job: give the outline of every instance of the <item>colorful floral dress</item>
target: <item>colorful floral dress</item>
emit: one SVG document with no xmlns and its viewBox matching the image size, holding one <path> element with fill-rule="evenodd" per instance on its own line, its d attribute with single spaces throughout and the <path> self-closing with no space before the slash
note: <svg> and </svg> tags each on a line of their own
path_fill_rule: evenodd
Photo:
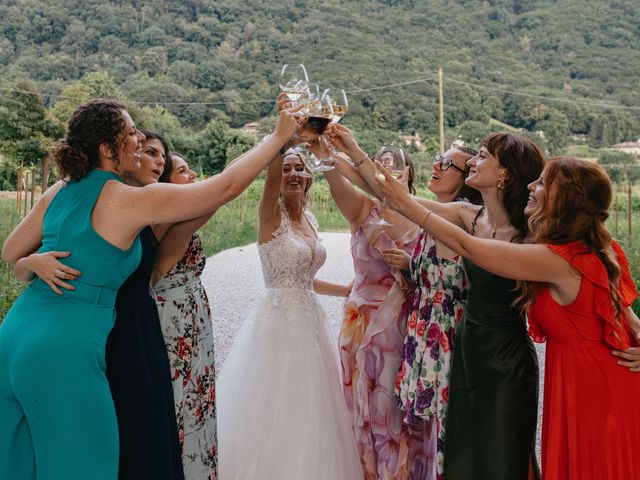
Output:
<svg viewBox="0 0 640 480">
<path fill-rule="evenodd" d="M 189 480 L 217 479 L 217 455 L 214 352 L 214 343 L 209 303 L 200 277 L 205 266 L 206 258 L 199 236 L 195 233 L 184 256 L 155 286 L 156 300 L 172 373 L 174 397 L 185 478 Z"/>
<path fill-rule="evenodd" d="M 421 479 L 426 477 L 428 465 L 433 464 L 434 452 L 426 426 L 415 427 L 404 423 L 394 392 L 396 376 L 401 365 L 406 318 L 411 304 L 407 286 L 400 270 L 389 268 L 381 252 L 388 248 L 400 248 L 411 254 L 417 239 L 416 230 L 409 232 L 395 243 L 377 222 L 381 216 L 379 203 L 375 202 L 370 214 L 353 235 L 351 242 L 355 273 L 353 289 L 345 304 L 345 316 L 341 331 L 340 350 L 345 397 L 350 410 L 358 448 L 366 479 Z"/>
<path fill-rule="evenodd" d="M 433 441 L 437 443 L 437 467 L 431 471 L 430 479 L 441 479 L 443 472 L 445 422 L 448 399 L 449 375 L 456 326 L 462 317 L 466 296 L 467 281 L 462 258 L 458 255 L 450 258 L 438 257 L 434 238 L 426 232 L 422 231 L 413 253 L 410 267 L 411 277 L 415 287 L 405 335 L 402 364 L 396 380 L 396 394 L 404 414 L 405 424 L 416 425 L 432 420 Z"/>
</svg>

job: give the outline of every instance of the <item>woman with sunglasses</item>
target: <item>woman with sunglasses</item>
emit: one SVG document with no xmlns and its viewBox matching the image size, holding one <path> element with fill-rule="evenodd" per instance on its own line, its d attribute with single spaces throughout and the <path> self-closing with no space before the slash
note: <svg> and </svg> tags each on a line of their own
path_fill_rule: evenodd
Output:
<svg viewBox="0 0 640 480">
<path fill-rule="evenodd" d="M 430 462 L 428 475 L 425 479 L 434 480 L 442 478 L 443 473 L 445 438 L 445 422 L 447 409 L 450 369 L 456 326 L 460 321 L 466 301 L 468 284 L 462 257 L 424 230 L 420 230 L 418 241 L 410 259 L 409 270 L 412 282 L 415 286 L 405 334 L 402 364 L 396 380 L 395 392 L 407 424 L 429 424 L 431 441 L 435 445 L 436 457 L 434 462 Z M 478 153 L 474 149 L 460 146 L 451 148 L 443 154 L 435 155 L 433 159 L 432 175 L 427 185 L 440 203 L 462 201 L 479 204 L 483 201 L 479 192 L 464 183 L 470 169 L 466 162 Z"/>
<path fill-rule="evenodd" d="M 386 252 L 400 250 L 409 255 L 415 247 L 418 231 L 415 225 L 390 209 L 383 210 L 380 202 L 355 189 L 354 184 L 375 194 L 370 187 L 375 182 L 367 182 L 359 170 L 365 155 L 347 128 L 341 125 L 330 125 L 327 137 L 334 145 L 354 160 L 354 164 L 342 159 L 336 159 L 336 170 L 325 172 L 334 199 L 338 207 L 350 224 L 352 233 L 351 246 L 355 271 L 355 278 L 352 290 L 345 304 L 340 339 L 340 352 L 345 396 L 351 415 L 361 461 L 367 479 L 409 479 L 426 477 L 429 460 L 434 455 L 425 426 L 414 427 L 403 422 L 394 392 L 396 376 L 402 361 L 402 350 L 406 320 L 410 297 L 409 287 L 402 270 L 395 265 Z M 398 171 L 408 165 L 409 173 L 402 180 L 407 190 L 413 192 L 414 173 L 410 158 L 399 149 L 385 148 L 377 157 Z M 381 225 L 383 214 L 387 225 Z"/>
</svg>

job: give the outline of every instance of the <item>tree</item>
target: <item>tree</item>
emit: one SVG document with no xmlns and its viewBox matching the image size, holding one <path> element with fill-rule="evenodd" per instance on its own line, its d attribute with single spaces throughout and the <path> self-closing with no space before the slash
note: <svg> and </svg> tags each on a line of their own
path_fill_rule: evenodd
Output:
<svg viewBox="0 0 640 480">
<path fill-rule="evenodd" d="M 52 127 L 47 119 L 44 105 L 40 96 L 34 87 L 27 82 L 20 81 L 12 85 L 4 82 L 0 85 L 11 90 L 6 96 L 0 96 L 0 151 L 4 154 L 28 165 L 37 165 L 47 154 L 52 142 Z"/>
<path fill-rule="evenodd" d="M 103 98 L 114 99 L 123 101 L 127 99 L 120 89 L 106 72 L 95 72 L 87 75 L 77 82 L 71 84 L 63 89 L 61 97 L 48 112 L 48 118 L 55 129 L 57 136 L 61 136 L 65 131 L 69 118 L 78 106 L 94 98 Z"/>
</svg>

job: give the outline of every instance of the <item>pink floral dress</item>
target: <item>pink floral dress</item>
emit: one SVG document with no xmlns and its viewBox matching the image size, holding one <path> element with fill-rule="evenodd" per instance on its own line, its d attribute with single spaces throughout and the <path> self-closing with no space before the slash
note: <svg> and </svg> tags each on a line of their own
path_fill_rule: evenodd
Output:
<svg viewBox="0 0 640 480">
<path fill-rule="evenodd" d="M 448 399 L 449 375 L 456 327 L 462 317 L 466 297 L 467 281 L 462 257 L 443 258 L 437 256 L 435 240 L 427 232 L 422 231 L 412 256 L 410 272 L 415 287 L 405 335 L 402 365 L 396 380 L 396 394 L 404 414 L 404 421 L 412 426 L 431 421 L 434 436 L 433 441 L 437 443 L 437 463 L 428 480 L 440 480 L 443 474 L 445 430 L 445 422 Z"/>
<path fill-rule="evenodd" d="M 390 479 L 396 480 L 425 478 L 435 456 L 426 427 L 405 424 L 394 391 L 396 377 L 401 365 L 406 318 L 410 305 L 409 291 L 401 271 L 389 267 L 383 259 L 382 250 L 389 248 L 400 248 L 411 254 L 417 239 L 415 230 L 409 232 L 395 243 L 377 222 L 380 215 L 379 203 L 375 202 L 370 214 L 353 235 L 351 243 L 355 269 L 355 278 L 352 291 L 345 304 L 345 315 L 341 331 L 340 350 L 345 397 L 350 410 L 358 448 L 366 479 Z"/>
<path fill-rule="evenodd" d="M 171 368 L 173 390 L 185 478 L 186 480 L 217 479 L 217 468 L 216 406 L 213 332 L 208 298 L 200 279 L 206 260 L 199 236 L 194 233 L 184 257 L 155 285 L 156 301 Z"/>
</svg>

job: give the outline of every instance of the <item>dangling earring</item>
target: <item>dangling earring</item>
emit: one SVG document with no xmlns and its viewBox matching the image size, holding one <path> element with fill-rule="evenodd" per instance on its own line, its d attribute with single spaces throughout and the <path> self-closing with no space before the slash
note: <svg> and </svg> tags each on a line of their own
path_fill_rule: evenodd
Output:
<svg viewBox="0 0 640 480">
<path fill-rule="evenodd" d="M 506 179 L 506 175 L 503 175 L 499 177 L 497 181 L 497 186 L 498 190 L 503 190 L 505 186 Z"/>
</svg>

